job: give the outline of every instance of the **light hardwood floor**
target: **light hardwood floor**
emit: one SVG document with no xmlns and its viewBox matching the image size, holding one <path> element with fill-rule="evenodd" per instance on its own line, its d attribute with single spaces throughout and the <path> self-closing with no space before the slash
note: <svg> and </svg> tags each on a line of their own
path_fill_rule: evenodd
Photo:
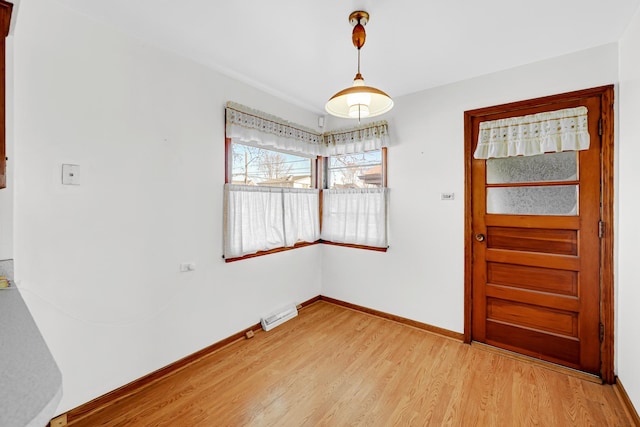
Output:
<svg viewBox="0 0 640 427">
<path fill-rule="evenodd" d="M 257 332 L 254 338 L 238 341 L 129 397 L 72 424 L 75 426 L 441 426 L 632 426 L 631 422 L 611 386 L 591 382 L 391 321 L 321 301 L 302 310 L 299 316 L 268 332 Z"/>
</svg>

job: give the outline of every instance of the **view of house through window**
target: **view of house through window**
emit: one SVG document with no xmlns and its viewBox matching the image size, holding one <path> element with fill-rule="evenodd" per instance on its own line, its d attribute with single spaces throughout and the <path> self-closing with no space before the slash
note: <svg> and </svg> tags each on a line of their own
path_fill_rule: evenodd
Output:
<svg viewBox="0 0 640 427">
<path fill-rule="evenodd" d="M 383 174 L 382 149 L 377 150 L 336 156 L 331 156 L 326 164 L 327 188 L 333 189 L 350 188 L 375 188 L 383 186 Z"/>
<path fill-rule="evenodd" d="M 235 184 L 276 187 L 303 188 L 312 188 L 312 159 L 305 157 L 263 148 L 255 147 L 237 143 L 232 143 L 232 174 L 231 183 Z"/>
</svg>

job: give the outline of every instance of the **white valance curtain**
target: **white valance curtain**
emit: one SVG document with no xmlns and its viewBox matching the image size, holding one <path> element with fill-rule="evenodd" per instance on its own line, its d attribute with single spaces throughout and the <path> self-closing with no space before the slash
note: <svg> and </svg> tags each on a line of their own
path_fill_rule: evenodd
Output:
<svg viewBox="0 0 640 427">
<path fill-rule="evenodd" d="M 355 153 L 378 149 L 389 145 L 389 135 L 387 122 L 381 121 L 349 129 L 321 133 L 257 110 L 232 102 L 228 102 L 226 108 L 226 137 L 235 142 L 247 145 L 278 150 L 309 157 L 338 155 Z"/>
<path fill-rule="evenodd" d="M 323 190 L 323 217 L 321 238 L 327 241 L 383 248 L 388 247 L 387 230 L 388 188 L 369 188 L 365 189 L 339 189 Z"/>
<path fill-rule="evenodd" d="M 327 132 L 323 134 L 323 138 L 325 147 L 325 156 L 332 156 L 356 153 L 361 153 L 367 151 L 377 150 L 381 148 L 389 146 L 389 136 L 388 125 L 386 121 L 381 121 L 354 128 Z"/>
<path fill-rule="evenodd" d="M 319 214 L 318 210 L 319 194 L 318 189 L 308 189 L 252 186 L 225 184 L 224 228 L 225 238 L 224 256 L 228 259 L 282 247 L 291 247 L 300 242 L 314 242 L 320 238 Z"/>
<path fill-rule="evenodd" d="M 500 158 L 518 156 L 531 156 L 551 152 L 587 150 L 590 144 L 590 137 L 588 132 L 587 107 L 579 107 L 484 122 L 480 122 L 478 141 L 474 156 L 477 159 Z"/>
<path fill-rule="evenodd" d="M 279 150 L 301 155 L 314 156 L 323 155 L 324 148 L 322 134 L 315 131 L 248 107 L 228 101 L 226 108 L 226 137 L 236 142 L 248 145 Z"/>
</svg>

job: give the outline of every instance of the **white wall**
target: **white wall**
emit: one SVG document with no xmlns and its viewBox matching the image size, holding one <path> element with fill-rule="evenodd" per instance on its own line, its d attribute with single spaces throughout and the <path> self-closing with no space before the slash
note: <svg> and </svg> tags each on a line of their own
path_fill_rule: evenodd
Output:
<svg viewBox="0 0 640 427">
<path fill-rule="evenodd" d="M 21 5 L 14 41 L 14 124 L 15 242 L 16 275 L 23 294 L 63 372 L 65 394 L 58 412 L 65 411 L 230 335 L 259 320 L 260 315 L 290 300 L 303 301 L 319 293 L 452 330 L 463 332 L 463 233 L 464 215 L 463 114 L 465 110 L 618 82 L 618 49 L 614 44 L 395 99 L 396 107 L 387 118 L 395 140 L 389 155 L 389 182 L 391 189 L 391 248 L 387 254 L 329 246 L 317 246 L 230 264 L 222 263 L 222 185 L 224 178 L 223 104 L 231 99 L 313 128 L 316 116 L 205 68 L 122 35 L 49 0 L 31 0 Z M 632 330 L 639 320 L 632 306 L 638 297 L 633 261 L 638 239 L 637 210 L 632 184 L 639 181 L 631 159 L 620 162 L 620 240 L 619 275 L 621 303 L 618 312 L 619 372 L 636 405 L 640 407 L 640 379 L 630 366 L 640 355 Z M 630 88 L 621 102 L 621 152 L 630 156 L 639 150 L 633 141 L 640 133 L 632 118 L 637 113 L 639 64 L 633 56 L 639 45 L 638 18 L 622 45 L 621 75 Z M 80 164 L 82 185 L 74 187 L 60 185 L 61 163 Z M 197 271 L 186 274 L 177 273 L 181 261 L 196 261 Z M 455 201 L 440 201 L 440 192 L 456 192 Z"/>
<path fill-rule="evenodd" d="M 222 261 L 222 207 L 224 175 L 224 104 L 229 99 L 311 127 L 316 125 L 316 116 L 177 56 L 140 43 L 49 0 L 31 0 L 21 5 L 13 46 L 15 51 L 14 108 L 15 124 L 15 263 L 18 285 L 62 371 L 64 395 L 58 412 L 66 411 L 259 322 L 261 316 L 291 301 L 301 302 L 320 294 L 320 246 L 227 264 Z M 80 164 L 81 186 L 61 186 L 60 177 L 62 163 Z M 196 272 L 178 273 L 181 261 L 195 261 Z"/>
<path fill-rule="evenodd" d="M 638 330 L 640 323 L 640 311 L 638 307 L 640 300 L 640 271 L 638 267 L 638 257 L 640 253 L 640 193 L 638 185 L 640 181 L 640 169 L 638 165 L 640 152 L 640 73 L 640 9 L 636 14 L 620 43 L 620 104 L 619 127 L 620 131 L 619 156 L 619 189 L 618 196 L 619 228 L 616 234 L 618 241 L 618 307 L 617 311 L 618 375 L 638 411 L 640 411 L 640 371 L 638 365 L 640 358 L 640 344 Z"/>
<path fill-rule="evenodd" d="M 7 137 L 6 151 L 6 155 L 9 159 L 7 162 L 7 184 L 6 188 L 0 190 L 0 260 L 13 259 L 13 159 L 13 141 Z"/>
<path fill-rule="evenodd" d="M 464 285 L 464 111 L 498 104 L 593 87 L 617 82 L 617 44 L 610 44 L 574 54 L 429 90 L 395 99 L 396 106 L 386 118 L 393 133 L 393 144 L 389 151 L 390 221 L 390 249 L 386 254 L 364 251 L 355 251 L 339 247 L 324 247 L 323 294 L 332 297 L 455 331 L 463 333 Z M 455 201 L 440 201 L 441 192 L 455 192 Z"/>
</svg>

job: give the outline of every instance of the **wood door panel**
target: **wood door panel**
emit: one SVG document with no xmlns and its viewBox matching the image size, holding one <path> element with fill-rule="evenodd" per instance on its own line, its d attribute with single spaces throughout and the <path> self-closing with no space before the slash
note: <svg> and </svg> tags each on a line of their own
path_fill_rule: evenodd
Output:
<svg viewBox="0 0 640 427">
<path fill-rule="evenodd" d="M 487 284 L 486 289 L 486 298 L 493 297 L 512 301 L 532 304 L 540 306 L 544 306 L 555 309 L 566 310 L 577 312 L 580 308 L 580 300 L 576 297 L 566 296 L 543 292 L 530 291 L 521 289 L 510 288 L 505 286 Z"/>
<path fill-rule="evenodd" d="M 520 326 L 535 329 L 541 332 L 546 332 L 576 338 L 578 337 L 578 332 L 577 313 L 571 311 L 552 309 L 547 307 L 488 297 L 487 300 L 487 319 L 493 321 L 497 321 L 514 326 Z"/>
<path fill-rule="evenodd" d="M 485 253 L 486 261 L 491 262 L 537 267 L 544 267 L 554 269 L 580 271 L 581 258 L 573 256 L 548 254 L 527 252 L 517 252 L 499 249 L 486 249 Z"/>
<path fill-rule="evenodd" d="M 580 221 L 578 217 L 574 216 L 545 216 L 541 221 L 541 217 L 530 215 L 512 215 L 486 214 L 485 219 L 485 224 L 487 227 L 494 226 L 501 226 L 508 222 L 512 227 L 529 228 L 539 228 L 542 226 L 548 229 L 565 229 L 576 230 L 580 228 Z"/>
<path fill-rule="evenodd" d="M 576 368 L 580 368 L 580 343 L 578 339 L 554 335 L 526 328 L 503 324 L 495 321 L 487 320 L 486 328 L 487 332 L 486 342 L 491 345 L 503 347 L 509 350 L 560 363 Z"/>
<path fill-rule="evenodd" d="M 577 272 L 568 270 L 563 270 L 519 265 L 487 262 L 487 284 L 503 285 L 516 288 L 542 292 L 551 292 L 564 295 L 573 296 L 577 296 Z"/>
<path fill-rule="evenodd" d="M 500 227 L 487 227 L 487 249 L 501 249 L 519 251 L 537 252 L 564 255 L 577 255 L 577 230 L 534 228 Z"/>
</svg>

